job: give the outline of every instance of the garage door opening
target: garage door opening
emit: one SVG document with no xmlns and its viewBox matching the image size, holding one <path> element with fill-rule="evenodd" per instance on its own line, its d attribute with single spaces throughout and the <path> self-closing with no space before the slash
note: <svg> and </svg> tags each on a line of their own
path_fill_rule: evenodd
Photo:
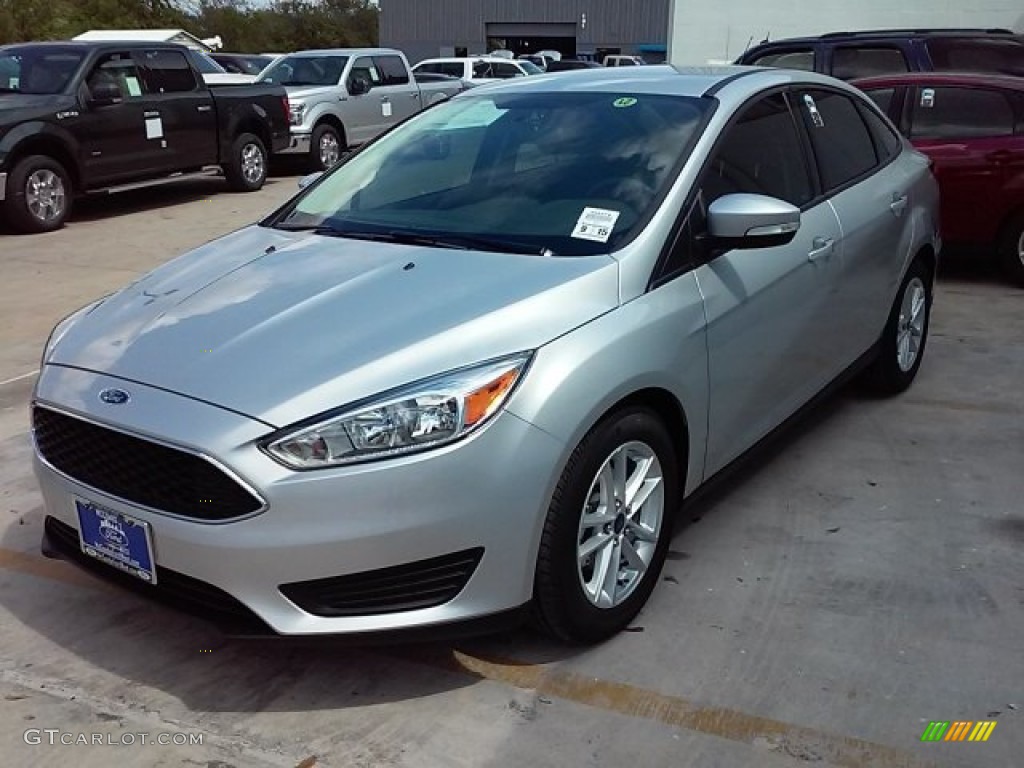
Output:
<svg viewBox="0 0 1024 768">
<path fill-rule="evenodd" d="M 576 57 L 576 25 L 571 23 L 538 23 L 534 24 L 488 23 L 486 27 L 488 52 L 498 49 L 510 50 L 517 56 L 531 54 L 544 50 L 553 50 L 568 58 Z"/>
</svg>

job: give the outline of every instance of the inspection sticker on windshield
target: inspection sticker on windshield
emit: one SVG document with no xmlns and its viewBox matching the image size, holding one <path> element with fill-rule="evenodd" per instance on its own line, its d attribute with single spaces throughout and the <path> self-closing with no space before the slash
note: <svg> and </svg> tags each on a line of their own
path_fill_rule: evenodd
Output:
<svg viewBox="0 0 1024 768">
<path fill-rule="evenodd" d="M 571 235 L 574 238 L 606 243 L 621 212 L 605 209 L 586 207 L 581 214 Z"/>
<path fill-rule="evenodd" d="M 630 107 L 636 105 L 638 100 L 633 97 L 621 97 L 612 102 L 615 108 L 625 108 Z"/>
</svg>

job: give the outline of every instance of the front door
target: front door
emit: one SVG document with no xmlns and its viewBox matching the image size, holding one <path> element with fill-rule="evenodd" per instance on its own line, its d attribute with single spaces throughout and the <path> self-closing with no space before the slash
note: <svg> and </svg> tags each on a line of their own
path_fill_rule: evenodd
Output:
<svg viewBox="0 0 1024 768">
<path fill-rule="evenodd" d="M 349 95 L 345 109 L 347 114 L 346 128 L 349 145 L 358 145 L 368 141 L 380 133 L 385 127 L 394 106 L 389 106 L 390 98 L 384 99 L 381 92 L 382 80 L 380 71 L 371 56 L 355 58 L 346 80 L 346 85 Z M 352 85 L 356 79 L 365 81 L 369 88 L 365 93 L 356 93 Z"/>
<path fill-rule="evenodd" d="M 210 90 L 192 68 L 183 52 L 178 50 L 154 48 L 135 52 L 136 62 L 149 95 L 145 120 L 146 138 L 166 150 L 162 157 L 164 171 L 176 171 L 197 168 L 216 163 L 218 159 L 218 136 L 217 117 Z"/>
<path fill-rule="evenodd" d="M 79 140 L 80 164 L 86 186 L 90 188 L 114 184 L 120 181 L 144 175 L 144 170 L 160 163 L 163 149 L 146 139 L 144 113 L 149 107 L 148 96 L 130 51 L 116 51 L 100 55 L 86 76 L 83 110 L 73 122 Z M 105 90 L 111 93 L 114 87 L 121 96 L 113 103 L 101 103 L 91 100 Z"/>
<path fill-rule="evenodd" d="M 801 225 L 792 242 L 780 246 L 704 255 L 709 261 L 695 271 L 705 301 L 709 358 L 709 407 L 706 475 L 716 472 L 783 421 L 827 382 L 833 354 L 826 321 L 838 263 L 836 255 L 841 236 L 838 219 L 828 201 L 817 196 L 806 164 L 795 118 L 782 92 L 764 97 L 744 109 L 738 120 L 727 129 L 701 179 L 700 196 L 704 209 L 716 199 L 730 193 L 753 193 L 781 199 L 802 208 Z"/>
</svg>

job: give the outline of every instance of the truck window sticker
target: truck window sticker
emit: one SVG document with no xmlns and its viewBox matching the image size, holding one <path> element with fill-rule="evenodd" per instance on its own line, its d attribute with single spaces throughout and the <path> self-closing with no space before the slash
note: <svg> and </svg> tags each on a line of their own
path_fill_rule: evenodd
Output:
<svg viewBox="0 0 1024 768">
<path fill-rule="evenodd" d="M 819 111 L 813 98 L 807 94 L 803 94 L 803 100 L 813 124 L 817 128 L 823 128 L 825 123 Z"/>
<path fill-rule="evenodd" d="M 923 108 L 933 108 L 935 105 L 935 89 L 931 88 L 925 88 L 921 90 L 920 105 Z"/>
</svg>

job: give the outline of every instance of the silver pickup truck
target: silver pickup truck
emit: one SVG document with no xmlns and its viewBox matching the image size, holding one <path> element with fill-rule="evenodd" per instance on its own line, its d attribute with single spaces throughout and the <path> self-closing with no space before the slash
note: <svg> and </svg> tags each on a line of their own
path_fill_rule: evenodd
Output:
<svg viewBox="0 0 1024 768">
<path fill-rule="evenodd" d="M 467 87 L 462 81 L 454 78 L 419 80 L 411 74 L 406 58 L 400 51 L 380 48 L 305 50 L 279 58 L 258 77 L 261 81 L 285 86 L 290 102 L 291 142 L 283 154 L 307 155 L 310 171 L 326 170 L 337 163 L 347 149 L 365 143 L 392 126 L 433 103 L 453 96 Z"/>
</svg>

